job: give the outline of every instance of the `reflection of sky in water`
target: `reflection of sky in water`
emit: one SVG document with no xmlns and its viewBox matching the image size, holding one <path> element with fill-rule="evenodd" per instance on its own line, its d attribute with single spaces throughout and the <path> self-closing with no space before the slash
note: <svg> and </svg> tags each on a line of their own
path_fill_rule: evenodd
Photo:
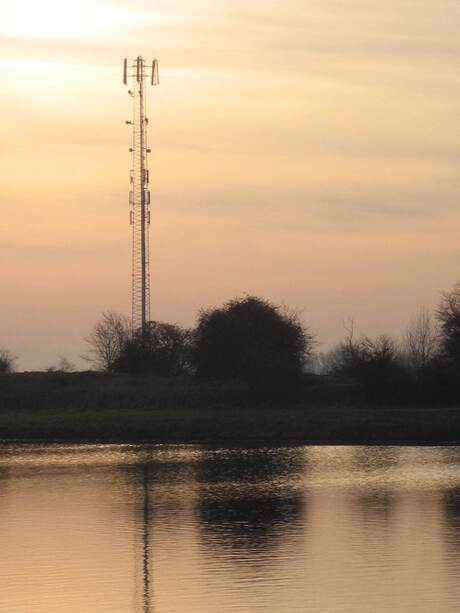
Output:
<svg viewBox="0 0 460 613">
<path fill-rule="evenodd" d="M 290 611 L 454 611 L 460 598 L 460 451 L 455 448 L 341 447 L 306 447 L 271 449 L 204 449 L 197 446 L 67 445 L 8 445 L 0 452 L 0 583 L 0 610 L 30 613 L 57 611 L 163 611 Z"/>
</svg>

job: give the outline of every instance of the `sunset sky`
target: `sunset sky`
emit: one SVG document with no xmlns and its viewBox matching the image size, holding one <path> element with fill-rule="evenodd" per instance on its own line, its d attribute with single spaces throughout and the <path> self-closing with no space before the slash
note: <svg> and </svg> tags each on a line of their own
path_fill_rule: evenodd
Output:
<svg viewBox="0 0 460 613">
<path fill-rule="evenodd" d="M 148 92 L 152 204 L 151 253 L 152 318 L 192 326 L 199 307 L 217 305 L 236 294 L 253 293 L 297 308 L 324 348 L 343 337 L 343 319 L 353 316 L 358 334 L 401 333 L 412 315 L 423 306 L 433 308 L 441 291 L 460 279 L 460 4 L 454 0 L 282 0 L 179 0 L 101 2 L 89 0 L 1 0 L 0 40 L 1 140 L 0 343 L 19 355 L 19 369 L 43 368 L 57 362 L 59 353 L 80 365 L 86 336 L 105 308 L 130 313 L 129 151 L 131 102 L 121 81 L 123 57 L 159 58 L 161 84 Z"/>
</svg>

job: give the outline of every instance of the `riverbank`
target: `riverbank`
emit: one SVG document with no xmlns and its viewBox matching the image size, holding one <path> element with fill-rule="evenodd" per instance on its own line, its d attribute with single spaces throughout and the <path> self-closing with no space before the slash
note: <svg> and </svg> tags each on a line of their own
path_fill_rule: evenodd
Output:
<svg viewBox="0 0 460 613">
<path fill-rule="evenodd" d="M 193 379 L 167 380 L 140 377 L 108 375 L 97 373 L 21 373 L 0 377 L 0 439 L 75 441 L 184 443 L 199 442 L 218 444 L 444 444 L 460 442 L 460 408 L 370 407 L 359 402 L 359 390 L 332 385 L 312 385 L 302 400 L 290 405 L 255 405 L 250 403 L 246 387 L 233 382 L 219 383 L 202 383 Z"/>
</svg>

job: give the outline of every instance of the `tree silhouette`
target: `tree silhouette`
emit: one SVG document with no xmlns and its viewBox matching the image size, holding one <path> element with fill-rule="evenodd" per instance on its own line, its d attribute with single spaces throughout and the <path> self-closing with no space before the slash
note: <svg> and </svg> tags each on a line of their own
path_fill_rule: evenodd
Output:
<svg viewBox="0 0 460 613">
<path fill-rule="evenodd" d="M 130 322 L 127 317 L 111 310 L 102 313 L 101 319 L 96 323 L 86 341 L 90 347 L 89 354 L 86 358 L 95 365 L 97 369 L 109 371 L 113 370 L 115 362 L 120 358 L 122 350 L 132 335 Z"/>
<path fill-rule="evenodd" d="M 220 308 L 204 310 L 200 313 L 197 328 L 195 334 L 194 359 L 198 376 L 216 378 L 237 378 L 246 381 L 253 391 L 272 393 L 277 390 L 283 391 L 299 383 L 305 363 L 312 352 L 314 341 L 313 337 L 302 325 L 296 315 L 271 304 L 266 300 L 253 296 L 232 299 Z"/>
<path fill-rule="evenodd" d="M 113 363 L 112 370 L 119 372 L 141 373 L 146 372 L 160 376 L 176 376 L 190 371 L 191 367 L 190 360 L 192 333 L 188 330 L 176 325 L 155 321 L 151 321 L 146 324 L 145 332 L 138 331 L 129 339 L 125 343 L 121 349 L 120 353 Z"/>
<path fill-rule="evenodd" d="M 409 394 L 411 389 L 411 378 L 402 358 L 397 341 L 385 334 L 373 339 L 366 336 L 355 340 L 353 336 L 353 327 L 348 330 L 348 337 L 334 349 L 330 353 L 326 360 L 330 373 L 346 376 L 361 384 L 364 388 L 368 399 L 373 401 L 380 400 L 399 400 Z"/>
<path fill-rule="evenodd" d="M 425 310 L 421 310 L 416 317 L 412 320 L 407 328 L 403 341 L 403 346 L 405 354 L 409 364 L 415 371 L 419 373 L 428 366 L 438 353 L 439 349 L 439 332 L 436 328 L 429 312 Z"/>
<path fill-rule="evenodd" d="M 443 292 L 436 313 L 440 328 L 440 345 L 441 351 L 444 356 L 453 360 L 456 362 L 460 361 L 460 283 L 458 283 L 448 292 Z"/>
<path fill-rule="evenodd" d="M 17 358 L 11 351 L 5 348 L 0 347 L 0 373 L 10 373 L 14 371 L 14 363 Z"/>
</svg>

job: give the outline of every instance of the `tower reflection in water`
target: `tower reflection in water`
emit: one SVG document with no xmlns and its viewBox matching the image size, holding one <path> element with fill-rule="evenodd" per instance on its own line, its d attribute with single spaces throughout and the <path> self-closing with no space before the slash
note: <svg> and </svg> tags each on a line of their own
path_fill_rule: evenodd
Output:
<svg viewBox="0 0 460 613">
<path fill-rule="evenodd" d="M 138 454 L 136 468 L 137 492 L 142 495 L 137 505 L 138 536 L 142 543 L 142 585 L 138 584 L 138 604 L 142 593 L 142 609 L 145 613 L 154 611 L 154 595 L 157 591 L 158 607 L 171 606 L 171 594 L 164 599 L 165 587 L 174 584 L 176 607 L 182 606 L 184 602 L 181 592 L 181 582 L 191 588 L 189 573 L 195 572 L 197 565 L 210 572 L 218 559 L 225 565 L 229 560 L 228 552 L 233 550 L 239 558 L 238 570 L 250 576 L 260 575 L 260 563 L 267 564 L 265 555 L 276 549 L 285 536 L 304 524 L 305 499 L 299 477 L 306 468 L 305 454 L 299 449 L 248 450 L 162 449 L 145 448 Z M 181 559 L 176 558 L 176 566 L 164 556 L 164 548 L 169 546 L 170 553 L 183 549 Z M 193 609 L 194 594 L 187 598 L 188 611 Z M 162 559 L 155 565 L 156 555 Z M 236 569 L 230 560 L 230 568 Z"/>
<path fill-rule="evenodd" d="M 338 611 L 350 613 L 419 611 L 423 613 L 457 611 L 460 593 L 460 448 L 431 448 L 313 447 L 278 449 L 212 449 L 195 446 L 80 445 L 13 445 L 0 450 L 0 584 L 0 610 L 34 613 L 89 611 L 96 613 L 117 612 L 194 613 L 248 611 Z"/>
<path fill-rule="evenodd" d="M 149 464 L 145 463 L 143 471 L 143 554 L 143 577 L 144 581 L 143 586 L 143 599 L 144 613 L 150 613 L 151 609 L 150 602 L 150 530 L 150 508 L 149 485 Z"/>
</svg>

